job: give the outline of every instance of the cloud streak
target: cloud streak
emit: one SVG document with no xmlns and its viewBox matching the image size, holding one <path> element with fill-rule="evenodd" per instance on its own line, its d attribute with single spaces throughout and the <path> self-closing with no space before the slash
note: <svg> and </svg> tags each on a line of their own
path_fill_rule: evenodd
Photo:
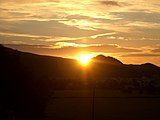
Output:
<svg viewBox="0 0 160 120">
<path fill-rule="evenodd" d="M 93 44 L 88 45 L 83 44 L 79 44 L 63 42 L 59 42 L 52 45 L 34 45 L 29 45 L 21 44 L 17 45 L 11 44 L 6 44 L 7 47 L 9 47 L 23 51 L 26 51 L 40 54 L 44 54 L 53 55 L 53 56 L 58 54 L 58 55 L 62 56 L 66 54 L 73 54 L 75 55 L 81 52 L 90 52 L 94 53 L 98 52 L 109 53 L 127 53 L 138 52 L 142 52 L 142 50 L 136 49 L 135 48 L 121 47 L 117 45 L 109 45 Z"/>
<path fill-rule="evenodd" d="M 104 0 L 106 1 L 100 1 L 100 3 L 108 6 L 119 6 L 120 8 L 120 4 L 118 2 L 109 0 Z"/>
<path fill-rule="evenodd" d="M 160 54 L 148 53 L 140 53 L 138 54 L 129 54 L 123 55 L 120 57 L 160 57 Z"/>
<path fill-rule="evenodd" d="M 152 52 L 156 53 L 160 53 L 160 48 L 155 48 L 157 49 L 153 49 Z"/>
</svg>

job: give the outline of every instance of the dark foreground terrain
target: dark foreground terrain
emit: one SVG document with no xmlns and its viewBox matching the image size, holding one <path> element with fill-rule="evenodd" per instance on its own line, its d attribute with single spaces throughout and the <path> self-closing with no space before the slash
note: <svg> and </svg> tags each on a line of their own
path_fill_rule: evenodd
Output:
<svg viewBox="0 0 160 120">
<path fill-rule="evenodd" d="M 101 55 L 93 58 L 91 65 L 84 69 L 76 60 L 54 57 L 42 56 L 29 53 L 26 53 L 4 47 L 0 44 L 0 97 L 0 120 L 45 120 L 43 119 L 52 120 L 90 120 L 93 116 L 93 112 L 95 120 L 129 120 L 127 119 L 135 120 L 139 119 L 142 120 L 156 120 L 160 119 L 160 104 L 159 100 L 160 92 L 160 68 L 150 63 L 139 65 L 127 65 L 114 58 Z M 93 102 L 93 95 L 94 97 L 94 105 Z M 95 95 L 93 94 L 95 89 Z"/>
<path fill-rule="evenodd" d="M 116 95 L 117 91 L 111 95 L 111 94 L 106 91 L 102 90 L 97 90 L 96 92 L 94 106 L 94 113 L 92 110 L 93 103 L 92 102 L 93 98 L 92 97 L 92 91 L 55 91 L 55 92 L 47 106 L 45 110 L 45 119 L 48 120 L 93 120 L 92 116 L 94 116 L 94 120 L 156 120 L 160 119 L 160 113 L 159 115 L 160 107 L 160 96 L 158 96 L 144 95 L 136 94 L 132 95 L 126 94 L 122 94 Z M 103 94 L 100 93 L 103 92 Z"/>
</svg>

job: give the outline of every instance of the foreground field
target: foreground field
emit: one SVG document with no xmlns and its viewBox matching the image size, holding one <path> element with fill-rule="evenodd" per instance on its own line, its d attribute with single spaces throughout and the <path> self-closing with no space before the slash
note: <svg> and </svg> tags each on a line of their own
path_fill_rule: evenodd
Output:
<svg viewBox="0 0 160 120">
<path fill-rule="evenodd" d="M 153 95 L 139 94 L 121 94 L 117 92 L 112 92 L 100 90 L 97 90 L 95 95 L 94 112 L 94 120 L 156 120 L 160 119 L 160 96 Z M 54 92 L 52 97 L 49 102 L 45 112 L 46 120 L 92 120 L 92 116 L 93 114 L 92 110 L 93 100 L 92 91 L 87 90 L 89 91 L 58 91 Z"/>
</svg>

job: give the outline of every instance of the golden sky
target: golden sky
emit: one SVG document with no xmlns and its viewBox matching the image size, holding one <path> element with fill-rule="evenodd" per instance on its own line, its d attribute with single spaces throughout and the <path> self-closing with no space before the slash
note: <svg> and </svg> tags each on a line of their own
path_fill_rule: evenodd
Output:
<svg viewBox="0 0 160 120">
<path fill-rule="evenodd" d="M 11 44 L 7 46 L 9 46 L 21 50 L 40 54 L 61 56 L 64 57 L 73 57 L 82 52 L 85 52 L 91 54 L 101 54 L 113 56 L 121 60 L 122 62 L 127 63 L 140 64 L 146 62 L 151 62 L 160 66 L 160 0 L 79 0 L 11 0 L 0 0 L 0 43 L 5 44 Z"/>
</svg>

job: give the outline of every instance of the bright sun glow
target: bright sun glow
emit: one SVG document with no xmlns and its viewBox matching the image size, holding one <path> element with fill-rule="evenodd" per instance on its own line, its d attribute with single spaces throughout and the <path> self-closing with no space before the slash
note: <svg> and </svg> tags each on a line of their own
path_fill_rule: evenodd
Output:
<svg viewBox="0 0 160 120">
<path fill-rule="evenodd" d="M 91 60 L 91 58 L 94 56 L 90 54 L 82 54 L 78 56 L 78 59 L 81 64 L 85 66 L 89 64 Z"/>
</svg>

